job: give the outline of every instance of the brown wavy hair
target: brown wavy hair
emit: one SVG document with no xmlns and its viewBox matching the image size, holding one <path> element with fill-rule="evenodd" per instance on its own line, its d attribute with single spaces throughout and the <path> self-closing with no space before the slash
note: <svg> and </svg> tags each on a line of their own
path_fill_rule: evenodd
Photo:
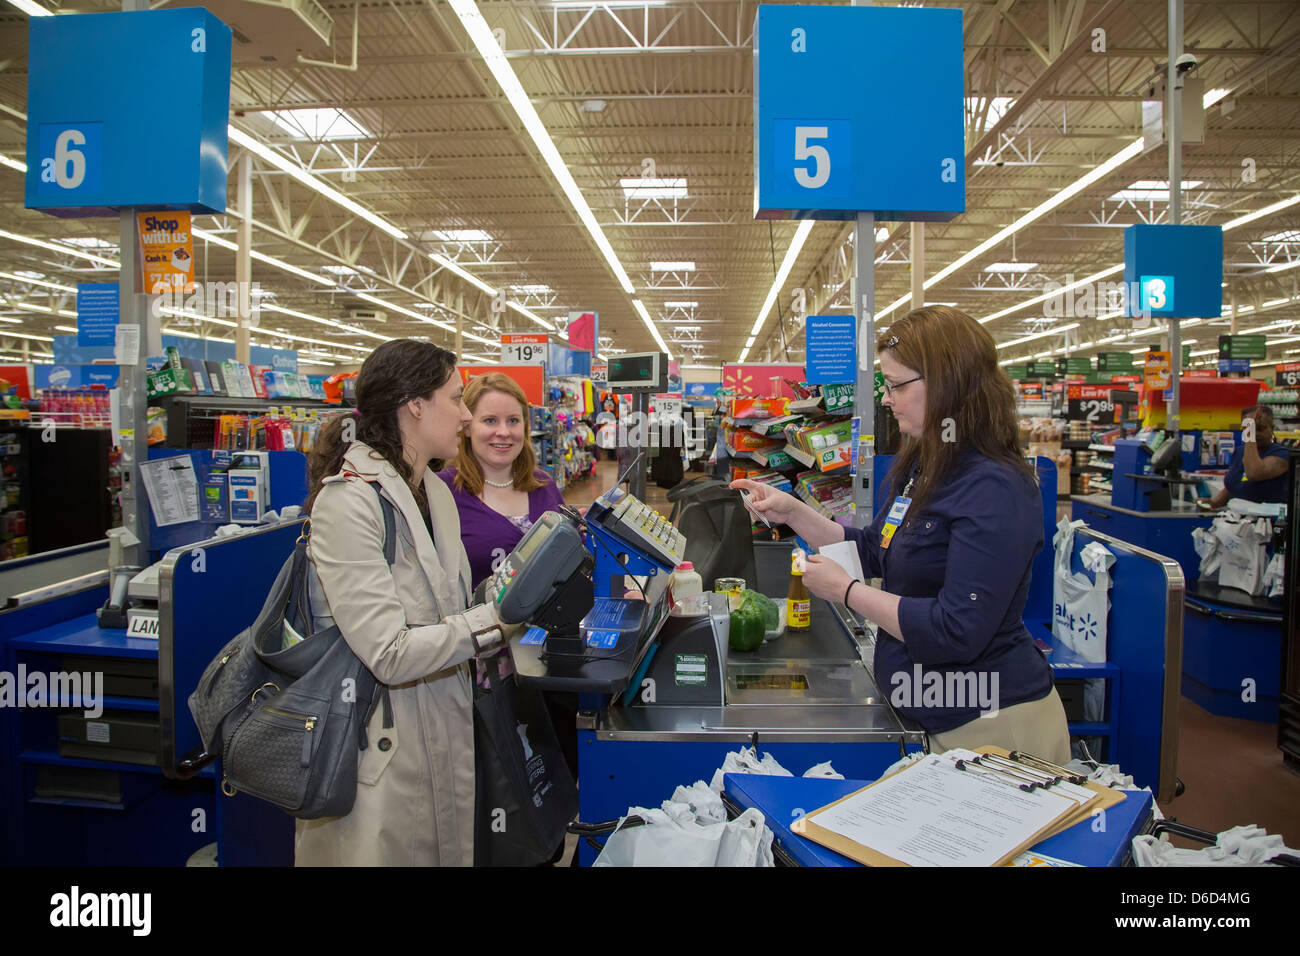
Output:
<svg viewBox="0 0 1300 956">
<path fill-rule="evenodd" d="M 344 441 L 345 425 L 354 438 L 370 447 L 372 457 L 387 461 L 409 485 L 413 479 L 412 468 L 405 458 L 397 411 L 400 406 L 417 397 L 428 398 L 457 374 L 454 353 L 430 343 L 407 339 L 385 341 L 367 356 L 356 378 L 356 411 L 337 415 L 324 424 L 308 458 L 310 492 L 304 508 L 309 512 L 325 479 L 339 473 L 351 441 Z M 429 467 L 436 472 L 443 467 L 442 461 L 433 460 Z"/>
<path fill-rule="evenodd" d="M 946 482 L 960 457 L 971 449 L 993 460 L 1005 462 L 1033 483 L 1037 480 L 1020 447 L 1015 394 L 1011 381 L 998 364 L 997 348 L 991 334 L 968 314 L 948 306 L 928 306 L 913 311 L 889 327 L 876 341 L 878 354 L 890 349 L 895 360 L 923 376 L 926 384 L 926 408 L 921 438 L 904 435 L 889 472 L 892 494 L 898 495 L 915 468 L 919 473 L 912 493 L 913 513 L 920 513 L 932 493 Z"/>
<path fill-rule="evenodd" d="M 512 481 L 515 490 L 529 492 L 545 484 L 536 475 L 536 456 L 529 437 L 529 403 L 520 385 L 504 373 L 494 372 L 471 380 L 464 391 L 463 400 L 472 413 L 476 413 L 477 406 L 484 395 L 490 392 L 498 392 L 508 395 L 520 404 L 525 426 L 525 433 L 522 448 L 512 467 Z M 457 473 L 454 479 L 454 486 L 475 496 L 482 495 L 484 483 L 483 471 L 473 451 L 468 426 L 461 438 L 460 448 L 454 463 Z"/>
</svg>

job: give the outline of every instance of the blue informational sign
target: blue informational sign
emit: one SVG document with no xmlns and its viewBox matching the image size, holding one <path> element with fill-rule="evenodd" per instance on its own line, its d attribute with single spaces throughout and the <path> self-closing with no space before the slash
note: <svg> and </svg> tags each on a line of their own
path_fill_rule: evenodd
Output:
<svg viewBox="0 0 1300 956">
<path fill-rule="evenodd" d="M 773 4 L 759 6 L 754 30 L 755 216 L 761 219 L 853 219 L 858 211 L 872 211 L 880 219 L 946 221 L 965 211 L 965 168 L 962 10 L 946 9 Z"/>
<path fill-rule="evenodd" d="M 601 649 L 613 649 L 617 647 L 619 640 L 619 632 L 615 630 L 599 630 L 589 632 L 586 644 L 589 647 Z"/>
<path fill-rule="evenodd" d="M 806 349 L 806 374 L 808 384 L 841 384 L 856 382 L 856 326 L 853 314 L 836 314 L 834 315 L 809 316 L 805 327 Z"/>
<path fill-rule="evenodd" d="M 269 367 L 276 371 L 298 373 L 298 353 L 293 350 L 276 349 L 266 347 L 250 346 L 250 364 Z"/>
<path fill-rule="evenodd" d="M 39 17 L 29 19 L 28 61 L 26 206 L 70 216 L 110 215 L 119 207 L 168 205 L 201 213 L 224 213 L 226 205 L 228 125 L 231 61 L 231 30 L 202 7 L 184 8 Z"/>
<path fill-rule="evenodd" d="M 574 352 L 553 342 L 548 342 L 548 373 L 552 376 L 570 375 L 575 374 Z"/>
<path fill-rule="evenodd" d="M 119 367 L 115 365 L 54 365 L 33 365 L 33 376 L 34 384 L 37 389 L 56 388 L 83 388 L 95 385 L 102 385 L 107 388 L 116 387 L 119 376 Z"/>
<path fill-rule="evenodd" d="M 1147 314 L 1165 317 L 1218 318 L 1222 313 L 1223 237 L 1221 226 L 1177 225 L 1132 225 L 1124 230 L 1124 277 L 1127 288 L 1137 294 L 1129 294 L 1129 315 L 1134 316 Z"/>
<path fill-rule="evenodd" d="M 114 347 L 115 330 L 119 320 L 119 287 L 117 283 L 79 283 L 76 292 L 78 320 L 77 345 L 85 347 Z"/>
<path fill-rule="evenodd" d="M 1218 370 L 1220 375 L 1233 374 L 1250 374 L 1250 359 L 1220 359 L 1218 362 Z"/>
<path fill-rule="evenodd" d="M 98 362 L 112 363 L 115 358 L 115 351 L 111 344 L 107 346 L 82 346 L 78 344 L 79 334 L 77 335 L 54 335 L 52 345 L 53 363 L 57 365 L 89 365 Z"/>
<path fill-rule="evenodd" d="M 721 382 L 685 382 L 683 388 L 685 399 L 709 397 L 715 395 L 721 388 Z"/>
</svg>

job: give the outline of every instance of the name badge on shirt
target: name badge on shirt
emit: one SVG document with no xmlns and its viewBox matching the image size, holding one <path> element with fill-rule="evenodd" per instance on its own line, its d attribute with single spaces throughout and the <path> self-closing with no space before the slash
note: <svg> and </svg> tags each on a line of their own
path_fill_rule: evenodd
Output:
<svg viewBox="0 0 1300 956">
<path fill-rule="evenodd" d="M 887 550 L 890 546 L 891 541 L 905 517 L 912 503 L 912 498 L 904 496 L 897 496 L 894 501 L 885 520 L 881 533 L 881 541 L 880 545 L 882 550 Z"/>
</svg>

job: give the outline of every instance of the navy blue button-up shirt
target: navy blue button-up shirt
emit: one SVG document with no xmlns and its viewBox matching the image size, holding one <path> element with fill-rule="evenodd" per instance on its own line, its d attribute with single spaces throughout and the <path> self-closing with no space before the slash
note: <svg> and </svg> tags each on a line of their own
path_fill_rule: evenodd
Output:
<svg viewBox="0 0 1300 956">
<path fill-rule="evenodd" d="M 1011 466 L 970 450 L 959 459 L 947 481 L 934 491 L 921 514 L 912 507 L 887 550 L 880 549 L 880 533 L 893 499 L 886 500 L 868 529 L 846 528 L 846 539 L 856 541 L 866 577 L 881 577 L 883 591 L 901 596 L 898 613 L 903 642 L 879 629 L 874 664 L 875 679 L 881 691 L 897 709 L 933 733 L 942 733 L 974 720 L 995 699 L 999 708 L 1043 698 L 1052 688 L 1052 673 L 1022 620 L 1033 559 L 1044 545 L 1041 495 L 1031 478 Z"/>
</svg>

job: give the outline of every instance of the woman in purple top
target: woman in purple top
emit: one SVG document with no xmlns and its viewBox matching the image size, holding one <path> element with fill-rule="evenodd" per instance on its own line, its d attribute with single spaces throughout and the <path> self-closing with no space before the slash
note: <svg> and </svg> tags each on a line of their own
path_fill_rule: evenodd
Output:
<svg viewBox="0 0 1300 956">
<path fill-rule="evenodd" d="M 501 564 L 536 520 L 547 510 L 556 510 L 564 503 L 557 487 L 546 473 L 536 469 L 536 457 L 530 441 L 528 403 L 522 388 L 504 373 L 492 373 L 470 381 L 462 397 L 472 416 L 472 421 L 462 432 L 460 449 L 453 465 L 438 474 L 451 490 L 459 512 L 463 542 L 475 588 Z M 571 774 L 577 777 L 576 693 L 546 692 L 542 694 Z M 560 860 L 565 847 L 560 843 L 551 862 Z"/>
<path fill-rule="evenodd" d="M 460 451 L 453 465 L 438 474 L 451 489 L 460 514 L 462 537 L 470 565 L 472 583 L 475 587 L 492 573 L 511 552 L 531 526 L 546 510 L 556 510 L 563 502 L 559 491 L 547 474 L 536 469 L 535 454 L 529 438 L 528 402 L 520 386 L 505 374 L 495 372 L 469 382 L 463 398 L 474 418 L 462 434 Z"/>
</svg>

